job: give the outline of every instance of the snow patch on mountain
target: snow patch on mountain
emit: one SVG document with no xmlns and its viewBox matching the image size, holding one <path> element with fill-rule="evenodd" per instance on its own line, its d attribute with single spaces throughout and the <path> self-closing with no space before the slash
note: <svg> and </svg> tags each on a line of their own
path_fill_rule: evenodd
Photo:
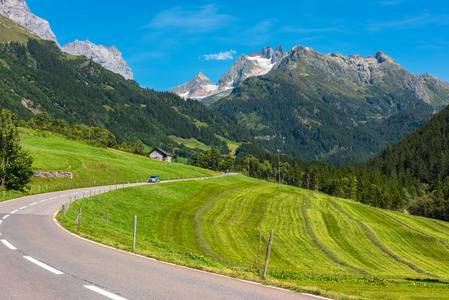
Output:
<svg viewBox="0 0 449 300">
<path fill-rule="evenodd" d="M 268 73 L 274 66 L 278 62 L 287 54 L 280 45 L 274 50 L 270 47 L 263 48 L 261 52 L 254 52 L 248 55 L 242 54 L 231 67 L 229 71 L 221 76 L 217 84 L 215 84 L 201 72 L 190 81 L 180 85 L 168 91 L 175 93 L 184 98 L 190 98 L 200 100 L 221 93 L 231 90 L 240 84 L 249 77 L 264 75 Z"/>
</svg>

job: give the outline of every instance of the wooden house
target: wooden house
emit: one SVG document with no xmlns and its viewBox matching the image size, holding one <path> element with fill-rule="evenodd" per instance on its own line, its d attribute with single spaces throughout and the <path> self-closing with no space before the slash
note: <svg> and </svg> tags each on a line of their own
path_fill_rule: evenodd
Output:
<svg viewBox="0 0 449 300">
<path fill-rule="evenodd" d="M 171 158 L 173 157 L 163 150 L 157 147 L 156 147 L 149 153 L 149 157 L 155 159 L 156 159 L 167 162 L 171 162 Z"/>
</svg>

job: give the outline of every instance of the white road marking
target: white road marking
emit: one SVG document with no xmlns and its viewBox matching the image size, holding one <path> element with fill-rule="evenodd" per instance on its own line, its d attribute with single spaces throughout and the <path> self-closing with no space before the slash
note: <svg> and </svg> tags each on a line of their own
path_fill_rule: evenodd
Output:
<svg viewBox="0 0 449 300">
<path fill-rule="evenodd" d="M 40 201 L 38 201 L 42 203 L 43 202 L 47 201 L 49 199 L 45 199 Z"/>
<path fill-rule="evenodd" d="M 52 197 L 48 199 L 52 200 L 50 199 L 55 199 L 59 197 Z"/>
<path fill-rule="evenodd" d="M 4 221 L 0 220 L 0 224 Z"/>
<path fill-rule="evenodd" d="M 6 215 L 1 219 L 5 219 L 9 217 L 11 215 L 8 214 Z"/>
<path fill-rule="evenodd" d="M 10 249 L 13 250 L 17 250 L 17 248 L 15 247 L 7 241 L 3 239 L 0 241 Z"/>
<path fill-rule="evenodd" d="M 65 194 L 60 196 L 58 197 L 67 197 L 69 195 Z"/>
<path fill-rule="evenodd" d="M 78 192 L 77 192 L 73 193 L 70 194 L 73 195 L 78 194 Z"/>
<path fill-rule="evenodd" d="M 18 209 L 21 210 L 27 208 L 27 206 L 24 206 L 20 208 Z"/>
<path fill-rule="evenodd" d="M 37 203 L 38 202 L 33 202 L 35 203 L 30 204 L 30 206 L 36 205 Z"/>
<path fill-rule="evenodd" d="M 117 295 L 99 288 L 95 286 L 87 285 L 84 286 L 84 287 L 98 293 L 111 299 L 118 300 L 126 300 L 126 299 Z"/>
<path fill-rule="evenodd" d="M 24 256 L 24 258 L 37 265 L 57 275 L 59 275 L 64 274 L 64 273 L 43 263 L 29 256 Z"/>
<path fill-rule="evenodd" d="M 15 210 L 10 213 L 11 214 L 13 214 L 17 212 L 19 210 Z"/>
</svg>

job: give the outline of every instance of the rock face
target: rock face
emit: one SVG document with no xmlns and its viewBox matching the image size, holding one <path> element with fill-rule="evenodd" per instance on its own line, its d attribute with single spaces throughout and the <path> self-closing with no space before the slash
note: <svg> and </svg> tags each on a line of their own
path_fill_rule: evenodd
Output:
<svg viewBox="0 0 449 300">
<path fill-rule="evenodd" d="M 287 68 L 302 76 L 313 75 L 318 76 L 325 80 L 349 89 L 355 89 L 355 86 L 368 86 L 389 87 L 394 86 L 403 87 L 412 92 L 419 99 L 430 105 L 429 96 L 425 88 L 423 79 L 418 76 L 413 74 L 408 71 L 389 56 L 379 51 L 373 56 L 362 57 L 361 55 L 354 55 L 344 56 L 338 52 L 334 53 L 322 54 L 309 47 L 296 46 L 291 50 L 283 61 L 273 69 Z"/>
<path fill-rule="evenodd" d="M 107 47 L 109 46 L 98 45 L 94 44 L 87 40 L 81 41 L 76 40 L 75 42 L 66 45 L 62 47 L 62 50 L 73 55 L 83 55 L 92 60 L 100 64 L 105 68 L 113 72 L 117 73 L 121 75 L 126 79 L 133 79 L 133 74 L 131 69 L 126 63 L 122 56 L 121 52 L 114 46 Z"/>
<path fill-rule="evenodd" d="M 57 44 L 57 40 L 55 35 L 50 28 L 49 24 L 46 20 L 42 19 L 31 13 L 29 8 L 24 0 L 0 0 L 0 13 L 26 28 L 36 33 L 40 38 L 53 41 Z"/>
<path fill-rule="evenodd" d="M 221 76 L 217 84 L 214 85 L 210 79 L 209 79 L 201 72 L 190 81 L 174 88 L 169 91 L 175 93 L 184 98 L 190 98 L 199 100 L 216 95 L 218 97 L 228 95 L 231 90 L 240 84 L 249 77 L 264 75 L 270 71 L 276 63 L 280 61 L 286 54 L 282 47 L 278 46 L 275 51 L 269 46 L 258 52 L 254 52 L 248 55 L 242 54 L 237 60 L 227 73 Z"/>
<path fill-rule="evenodd" d="M 252 133 L 255 137 L 272 149 L 279 149 L 286 154 L 312 160 L 321 160 L 336 163 L 348 163 L 365 160 L 385 147 L 398 141 L 406 134 L 414 130 L 431 117 L 433 113 L 449 104 L 449 84 L 429 74 L 417 75 L 411 73 L 386 54 L 378 52 L 373 56 L 350 55 L 346 57 L 339 53 L 321 54 L 308 47 L 296 46 L 263 76 L 248 78 L 227 96 L 214 103 L 207 98 L 210 108 L 229 118 Z"/>
<path fill-rule="evenodd" d="M 188 82 L 178 86 L 170 90 L 170 91 L 179 95 L 184 98 L 201 99 L 208 96 L 217 91 L 218 87 L 208 78 L 200 71 L 193 79 Z"/>
</svg>

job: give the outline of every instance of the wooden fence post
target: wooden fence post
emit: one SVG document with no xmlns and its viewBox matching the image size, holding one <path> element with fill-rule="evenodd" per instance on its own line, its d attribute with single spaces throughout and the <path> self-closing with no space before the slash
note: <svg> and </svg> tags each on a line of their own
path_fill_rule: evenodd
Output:
<svg viewBox="0 0 449 300">
<path fill-rule="evenodd" d="M 266 258 L 264 270 L 263 277 L 264 279 L 266 276 L 268 266 L 269 258 L 271 251 L 272 242 L 273 234 L 273 230 L 271 230 L 270 237 L 268 245 Z"/>
</svg>

